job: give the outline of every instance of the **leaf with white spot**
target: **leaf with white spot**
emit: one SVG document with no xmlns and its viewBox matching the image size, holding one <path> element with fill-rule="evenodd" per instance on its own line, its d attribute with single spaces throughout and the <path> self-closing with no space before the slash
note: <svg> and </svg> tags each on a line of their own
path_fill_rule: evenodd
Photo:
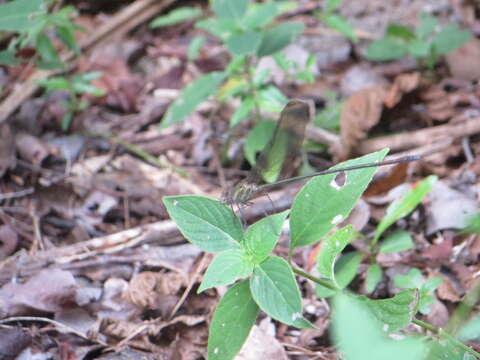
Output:
<svg viewBox="0 0 480 360">
<path fill-rule="evenodd" d="M 335 261 L 337 257 L 350 242 L 354 240 L 356 233 L 351 225 L 348 225 L 338 231 L 326 240 L 322 246 L 317 261 L 317 269 L 321 275 L 334 282 L 337 287 L 339 286 L 336 281 L 334 269 L 335 269 Z"/>
<path fill-rule="evenodd" d="M 249 284 L 249 280 L 245 280 L 231 287 L 225 294 L 218 304 L 212 319 L 209 331 L 208 344 L 208 359 L 212 360 L 217 359 L 226 360 L 233 359 L 240 350 L 246 340 L 251 329 L 255 323 L 259 309 L 252 297 Z"/>
<path fill-rule="evenodd" d="M 291 209 L 290 222 L 292 235 L 291 248 L 303 246 L 318 242 L 336 225 L 339 220 L 346 218 L 368 185 L 376 171 L 375 167 L 349 171 L 344 173 L 344 183 L 340 184 L 336 182 L 338 174 L 331 174 L 314 177 L 300 191 L 295 198 Z M 386 149 L 355 159 L 338 164 L 334 168 L 356 165 L 383 160 L 389 149 Z"/>
</svg>

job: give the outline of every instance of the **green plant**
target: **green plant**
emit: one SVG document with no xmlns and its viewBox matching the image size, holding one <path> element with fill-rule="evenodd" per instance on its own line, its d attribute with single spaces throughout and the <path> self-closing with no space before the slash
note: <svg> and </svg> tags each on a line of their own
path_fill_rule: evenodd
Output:
<svg viewBox="0 0 480 360">
<path fill-rule="evenodd" d="M 438 62 L 439 56 L 449 53 L 467 42 L 471 39 L 471 35 L 468 31 L 460 29 L 457 24 L 451 24 L 441 27 L 435 17 L 427 14 L 422 14 L 420 18 L 420 23 L 418 27 L 413 30 L 408 27 L 397 24 L 392 24 L 387 27 L 385 36 L 372 42 L 368 47 L 366 53 L 366 57 L 371 60 L 392 60 L 400 58 L 406 55 L 410 55 L 429 68 L 432 68 Z"/>
<path fill-rule="evenodd" d="M 325 6 L 322 10 L 317 13 L 317 17 L 323 21 L 327 25 L 332 28 L 336 30 L 349 39 L 355 43 L 358 39 L 352 27 L 345 18 L 341 16 L 336 12 L 340 6 L 343 0 L 327 0 Z"/>
<path fill-rule="evenodd" d="M 385 335 L 398 331 L 411 321 L 425 328 L 436 330 L 430 325 L 422 322 L 414 317 L 422 303 L 422 290 L 427 296 L 433 285 L 412 286 L 389 299 L 373 300 L 350 293 L 345 287 L 356 274 L 357 266 L 351 266 L 352 262 L 360 263 L 364 254 L 345 255 L 337 259 L 343 251 L 358 235 L 349 224 L 324 240 L 322 248 L 317 260 L 317 269 L 322 278 L 309 274 L 292 264 L 291 255 L 296 248 L 316 244 L 347 216 L 373 177 L 375 169 L 366 168 L 348 173 L 345 183 L 340 186 L 335 183 L 335 174 L 316 177 L 310 180 L 296 196 L 290 210 L 264 218 L 253 224 L 244 231 L 242 224 L 230 208 L 213 199 L 197 196 L 175 196 L 162 198 L 167 210 L 187 240 L 205 251 L 217 254 L 206 272 L 198 291 L 202 291 L 212 287 L 230 285 L 241 279 L 226 292 L 217 307 L 211 323 L 208 344 L 208 359 L 232 359 L 242 347 L 260 311 L 285 324 L 301 328 L 314 328 L 309 320 L 303 316 L 300 291 L 295 278 L 295 274 L 306 278 L 335 295 L 333 312 L 334 338 L 347 359 L 382 359 L 384 355 L 394 350 L 397 359 L 422 359 L 438 342 L 434 340 L 405 335 L 403 341 L 396 341 Z M 290 226 L 290 257 L 286 260 L 273 254 L 283 223 L 288 215 Z M 382 160 L 386 154 L 387 149 L 336 165 L 345 166 Z M 480 355 L 456 340 L 449 338 L 449 349 L 461 349 L 461 354 L 470 353 L 476 356 Z M 400 206 L 395 213 L 405 216 L 409 206 Z M 449 335 L 439 331 L 438 337 L 445 338 Z M 372 347 L 379 350 L 372 356 Z"/>
<path fill-rule="evenodd" d="M 71 14 L 75 11 L 75 7 L 69 6 L 65 7 L 49 15 L 47 7 L 47 1 L 41 0 L 16 0 L 11 2 L 5 3 L 0 5 L 0 31 L 17 32 L 17 36 L 10 41 L 7 49 L 0 52 L 0 64 L 12 65 L 22 61 L 21 50 L 30 46 L 34 47 L 36 51 L 34 59 L 37 65 L 42 68 L 49 69 L 63 68 L 64 66 L 53 43 L 52 38 L 55 38 L 76 54 L 81 53 L 74 37 L 74 32 L 83 28 L 74 24 L 70 19 Z"/>
<path fill-rule="evenodd" d="M 63 76 L 51 77 L 45 80 L 39 81 L 39 85 L 45 88 L 47 92 L 60 91 L 64 91 L 68 92 L 68 98 L 61 103 L 61 104 L 67 112 L 62 120 L 62 129 L 67 130 L 74 114 L 85 109 L 89 105 L 88 101 L 82 100 L 81 96 L 85 94 L 91 95 L 97 97 L 104 95 L 104 91 L 93 86 L 90 82 L 102 76 L 102 73 L 98 72 L 92 72 L 90 73 L 77 74 L 70 76 Z"/>
</svg>

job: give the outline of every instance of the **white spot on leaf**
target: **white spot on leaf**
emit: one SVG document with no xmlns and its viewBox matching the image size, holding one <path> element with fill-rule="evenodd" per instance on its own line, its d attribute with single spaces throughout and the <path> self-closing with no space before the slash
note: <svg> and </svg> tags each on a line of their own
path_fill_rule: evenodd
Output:
<svg viewBox="0 0 480 360">
<path fill-rule="evenodd" d="M 213 352 L 215 355 L 218 354 L 219 350 L 218 348 L 215 348 Z"/>
<path fill-rule="evenodd" d="M 178 201 L 176 200 L 173 201 L 173 206 L 177 206 L 178 205 Z"/>
<path fill-rule="evenodd" d="M 302 314 L 298 312 L 294 313 L 292 315 L 292 321 L 296 321 L 298 319 L 302 318 Z"/>
<path fill-rule="evenodd" d="M 383 327 L 383 331 L 387 332 L 389 329 L 389 325 L 388 324 L 384 324 Z"/>
<path fill-rule="evenodd" d="M 343 215 L 339 214 L 337 215 L 331 220 L 331 224 L 336 225 L 340 223 L 343 219 Z"/>
</svg>

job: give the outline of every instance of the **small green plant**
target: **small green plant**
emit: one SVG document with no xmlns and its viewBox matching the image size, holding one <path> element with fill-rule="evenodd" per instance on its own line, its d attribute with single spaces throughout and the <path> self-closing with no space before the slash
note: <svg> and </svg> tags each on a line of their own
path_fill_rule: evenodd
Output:
<svg viewBox="0 0 480 360">
<path fill-rule="evenodd" d="M 0 52 L 0 64 L 12 65 L 23 60 L 20 55 L 23 49 L 33 47 L 36 51 L 35 57 L 33 58 L 38 66 L 45 69 L 54 69 L 63 68 L 64 66 L 53 43 L 52 38 L 58 40 L 77 55 L 81 52 L 74 37 L 74 33 L 82 28 L 74 24 L 69 18 L 75 10 L 73 6 L 68 6 L 50 14 L 48 12 L 47 1 L 41 0 L 16 0 L 11 2 L 0 4 L 0 31 L 14 32 L 18 34 L 14 39 L 10 41 L 7 49 Z"/>
<path fill-rule="evenodd" d="M 198 292 L 217 286 L 233 285 L 225 294 L 218 305 L 211 323 L 208 342 L 208 359 L 233 359 L 244 343 L 260 311 L 285 324 L 300 328 L 315 328 L 303 314 L 300 291 L 294 275 L 305 277 L 335 295 L 333 303 L 333 338 L 348 359 L 383 359 L 388 353 L 396 359 L 427 359 L 427 353 L 439 342 L 432 338 L 428 339 L 412 336 L 404 336 L 402 341 L 395 340 L 387 335 L 398 331 L 411 322 L 431 330 L 432 326 L 415 318 L 418 309 L 429 301 L 421 301 L 435 288 L 435 284 L 419 281 L 418 276 L 399 280 L 401 285 L 408 288 L 388 299 L 374 300 L 353 294 L 345 289 L 356 274 L 358 268 L 351 263 L 360 264 L 365 255 L 357 254 L 340 256 L 344 250 L 358 235 L 349 224 L 324 240 L 322 248 L 317 260 L 317 269 L 322 277 L 316 277 L 295 266 L 291 261 L 291 255 L 296 248 L 318 243 L 338 224 L 346 218 L 373 177 L 375 169 L 367 168 L 348 173 L 345 182 L 340 186 L 335 183 L 335 174 L 316 177 L 310 180 L 296 196 L 290 210 L 261 219 L 244 230 L 241 222 L 231 208 L 214 199 L 198 196 L 180 196 L 164 197 L 163 201 L 170 216 L 175 222 L 186 239 L 203 250 L 217 254 L 206 271 Z M 271 253 L 275 247 L 284 222 L 288 216 L 290 227 L 290 256 L 286 260 Z M 341 167 L 363 163 L 383 160 L 387 149 L 336 165 Z M 402 201 L 402 206 L 397 205 L 383 228 L 388 228 L 394 219 L 409 212 L 414 203 Z M 449 338 L 448 349 L 461 349 L 458 353 L 480 355 L 457 340 Z M 439 338 L 446 338 L 446 333 L 438 333 Z"/>
<path fill-rule="evenodd" d="M 66 131 L 69 127 L 74 114 L 83 110 L 89 105 L 88 101 L 82 100 L 81 95 L 88 94 L 97 97 L 104 95 L 104 91 L 91 85 L 91 81 L 101 77 L 103 73 L 97 72 L 93 72 L 89 73 L 77 74 L 68 77 L 64 76 L 51 77 L 45 80 L 40 81 L 39 85 L 45 88 L 47 92 L 60 91 L 64 91 L 68 92 L 68 99 L 62 102 L 62 105 L 66 112 L 62 120 L 62 129 Z"/>
<path fill-rule="evenodd" d="M 343 0 L 327 0 L 324 8 L 316 14 L 318 18 L 322 20 L 325 24 L 332 28 L 336 30 L 349 39 L 355 43 L 358 39 L 352 27 L 345 18 L 339 15 L 337 11 L 341 4 Z"/>
<path fill-rule="evenodd" d="M 435 17 L 428 14 L 422 14 L 420 18 L 420 24 L 417 28 L 413 30 L 408 27 L 397 24 L 392 24 L 387 27 L 385 37 L 374 41 L 368 46 L 366 53 L 366 57 L 371 60 L 378 60 L 382 61 L 398 59 L 406 55 L 410 55 L 429 68 L 432 68 L 438 62 L 439 56 L 449 53 L 467 42 L 471 39 L 471 35 L 468 31 L 460 29 L 457 24 L 451 24 L 441 27 Z"/>
</svg>

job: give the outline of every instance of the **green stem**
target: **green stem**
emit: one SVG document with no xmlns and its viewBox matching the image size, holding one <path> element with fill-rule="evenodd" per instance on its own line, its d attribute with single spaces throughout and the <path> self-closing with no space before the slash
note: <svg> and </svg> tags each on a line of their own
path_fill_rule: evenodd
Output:
<svg viewBox="0 0 480 360">
<path fill-rule="evenodd" d="M 329 282 L 327 281 L 314 276 L 298 268 L 292 266 L 293 272 L 306 278 L 322 286 L 334 291 L 338 291 L 339 289 L 337 288 Z"/>
<path fill-rule="evenodd" d="M 413 317 L 412 322 L 417 325 L 432 332 L 437 335 L 437 336 L 442 337 L 452 342 L 457 346 L 474 356 L 478 359 L 480 359 L 480 353 L 477 352 L 468 346 L 464 344 L 453 336 L 441 329 L 438 329 L 432 325 L 415 318 L 414 319 Z"/>
<path fill-rule="evenodd" d="M 258 95 L 257 90 L 255 86 L 251 72 L 251 59 L 250 57 L 246 57 L 245 61 L 244 70 L 245 75 L 249 88 L 249 92 L 251 92 L 252 96 L 253 96 L 255 116 L 257 122 L 259 122 L 261 119 L 260 107 L 258 99 Z"/>
</svg>

